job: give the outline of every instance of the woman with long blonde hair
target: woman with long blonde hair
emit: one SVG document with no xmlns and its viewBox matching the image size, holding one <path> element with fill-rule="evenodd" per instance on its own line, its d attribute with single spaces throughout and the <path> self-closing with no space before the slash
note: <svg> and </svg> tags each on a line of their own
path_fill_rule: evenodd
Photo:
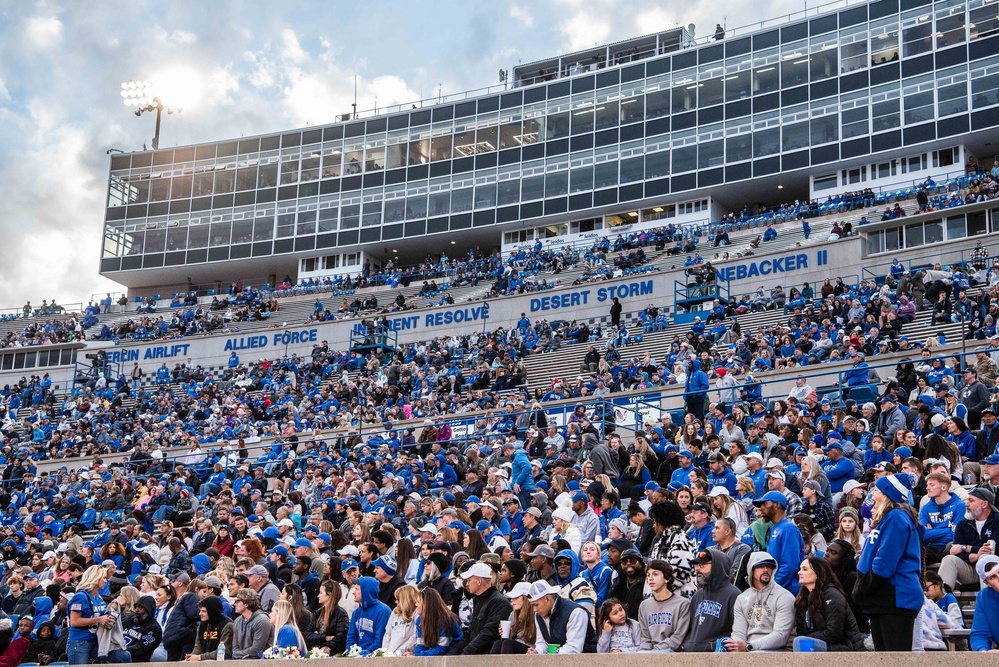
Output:
<svg viewBox="0 0 999 667">
<path fill-rule="evenodd" d="M 303 636 L 298 627 L 293 607 L 291 603 L 285 600 L 278 600 L 274 604 L 270 614 L 270 621 L 272 626 L 277 629 L 272 646 L 278 648 L 284 648 L 289 649 L 298 648 L 300 655 L 304 657 L 306 650 L 306 644 Z"/>
<path fill-rule="evenodd" d="M 396 605 L 389 617 L 383 640 L 382 648 L 388 656 L 403 656 L 415 646 L 416 640 L 416 634 L 415 617 L 420 594 L 416 586 L 407 584 L 398 588 L 395 592 Z"/>
</svg>

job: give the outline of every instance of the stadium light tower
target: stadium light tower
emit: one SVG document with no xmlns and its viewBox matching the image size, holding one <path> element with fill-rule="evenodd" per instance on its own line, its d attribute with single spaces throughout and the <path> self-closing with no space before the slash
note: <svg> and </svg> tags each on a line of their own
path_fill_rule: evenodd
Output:
<svg viewBox="0 0 999 667">
<path fill-rule="evenodd" d="M 155 131 L 151 146 L 154 150 L 158 149 L 161 123 L 161 116 L 164 111 L 168 114 L 180 113 L 183 108 L 176 106 L 170 106 L 162 101 L 152 83 L 148 81 L 129 81 L 121 84 L 121 94 L 125 106 L 135 109 L 134 114 L 139 117 L 145 112 L 156 112 Z"/>
</svg>

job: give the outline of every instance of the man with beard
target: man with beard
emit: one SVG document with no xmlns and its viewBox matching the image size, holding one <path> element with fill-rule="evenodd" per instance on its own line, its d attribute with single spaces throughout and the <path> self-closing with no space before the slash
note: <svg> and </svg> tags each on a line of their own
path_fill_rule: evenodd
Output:
<svg viewBox="0 0 999 667">
<path fill-rule="evenodd" d="M 127 650 L 131 656 L 132 662 L 139 663 L 150 662 L 153 653 L 160 644 L 162 639 L 162 629 L 154 617 L 155 605 L 154 599 L 149 596 L 143 596 L 137 601 L 134 613 L 124 620 L 123 630 Z"/>
<path fill-rule="evenodd" d="M 979 581 L 975 568 L 979 558 L 988 555 L 995 555 L 989 541 L 999 539 L 999 514 L 995 506 L 995 497 L 989 490 L 980 487 L 970 491 L 965 501 L 966 511 L 964 519 L 958 522 L 954 530 L 954 537 L 948 555 L 944 556 L 940 566 L 939 573 L 945 584 L 954 590 L 959 582 L 965 584 L 972 584 Z"/>
<path fill-rule="evenodd" d="M 783 493 L 769 490 L 763 497 L 753 501 L 762 519 L 773 524 L 767 546 L 767 552 L 774 558 L 776 573 L 774 577 L 778 585 L 796 595 L 799 588 L 797 577 L 798 566 L 804 558 L 805 552 L 804 543 L 798 528 L 786 515 L 787 500 Z M 778 568 L 777 563 L 781 564 Z"/>
<path fill-rule="evenodd" d="M 783 651 L 795 631 L 795 596 L 775 582 L 774 573 L 778 566 L 774 557 L 767 553 L 755 552 L 750 559 L 750 588 L 739 595 L 735 602 L 733 628 L 730 638 L 724 641 L 726 652 Z"/>
<path fill-rule="evenodd" d="M 711 652 L 715 650 L 715 641 L 731 634 L 734 620 L 734 605 L 741 591 L 730 582 L 731 562 L 727 554 L 715 549 L 709 549 L 698 553 L 692 561 L 697 575 L 698 589 L 691 601 L 692 616 L 689 631 L 683 646 L 684 652 Z"/>
<path fill-rule="evenodd" d="M 646 583 L 644 558 L 637 550 L 627 549 L 621 553 L 621 568 L 623 576 L 619 576 L 612 590 L 610 596 L 623 602 L 629 618 L 638 620 L 640 603 L 644 600 Z"/>
</svg>

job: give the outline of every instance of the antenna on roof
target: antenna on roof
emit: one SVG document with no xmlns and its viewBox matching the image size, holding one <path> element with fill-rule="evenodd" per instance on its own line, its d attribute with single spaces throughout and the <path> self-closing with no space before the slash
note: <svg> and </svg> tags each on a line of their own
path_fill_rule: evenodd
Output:
<svg viewBox="0 0 999 667">
<path fill-rule="evenodd" d="M 357 76 L 355 73 L 354 80 L 354 98 L 352 106 L 353 111 L 352 115 L 355 119 L 357 115 Z"/>
</svg>

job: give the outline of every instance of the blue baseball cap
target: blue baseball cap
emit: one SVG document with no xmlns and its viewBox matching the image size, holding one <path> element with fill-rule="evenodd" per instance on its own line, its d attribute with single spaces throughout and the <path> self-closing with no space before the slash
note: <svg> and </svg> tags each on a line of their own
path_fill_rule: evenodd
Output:
<svg viewBox="0 0 999 667">
<path fill-rule="evenodd" d="M 474 503 L 475 504 L 480 504 L 481 502 L 478 496 L 472 495 L 467 497 L 465 503 L 468 504 Z"/>
<path fill-rule="evenodd" d="M 836 449 L 840 451 L 843 451 L 842 443 L 838 440 L 830 440 L 822 449 L 827 452 L 833 449 Z"/>
<path fill-rule="evenodd" d="M 644 489 L 647 491 L 655 491 L 661 488 L 659 484 L 655 481 L 650 481 L 645 484 Z"/>
<path fill-rule="evenodd" d="M 259 523 L 260 520 L 258 516 L 254 515 L 249 515 L 246 519 L 248 523 Z"/>
<path fill-rule="evenodd" d="M 289 553 L 287 547 L 282 544 L 280 544 L 271 549 L 266 552 L 269 553 L 276 553 L 283 557 L 287 557 Z"/>
<path fill-rule="evenodd" d="M 296 548 L 302 547 L 311 549 L 313 546 L 311 541 L 305 538 L 300 538 L 295 541 L 293 546 Z"/>
<path fill-rule="evenodd" d="M 330 534 L 325 532 L 320 534 L 316 537 L 323 541 L 328 545 L 332 543 L 332 539 Z"/>
<path fill-rule="evenodd" d="M 341 563 L 341 571 L 344 572 L 354 569 L 359 568 L 359 564 L 356 560 L 348 558 L 349 559 L 344 559 Z"/>
<path fill-rule="evenodd" d="M 280 539 L 280 533 L 277 528 L 272 526 L 264 530 L 262 534 L 263 538 L 268 538 L 276 540 Z"/>
<path fill-rule="evenodd" d="M 589 499 L 586 493 L 580 491 L 575 493 L 572 497 L 572 502 L 588 502 Z"/>
<path fill-rule="evenodd" d="M 308 524 L 310 525 L 306 525 L 301 532 L 305 533 L 309 532 L 316 533 L 320 532 L 320 529 L 314 525 Z"/>
<path fill-rule="evenodd" d="M 693 454 L 688 450 L 684 449 L 679 451 L 678 456 L 681 457 L 686 457 L 692 459 L 694 458 Z"/>
<path fill-rule="evenodd" d="M 476 524 L 476 528 L 480 533 L 485 531 L 491 528 L 492 524 L 488 521 L 484 519 L 480 519 Z"/>
<path fill-rule="evenodd" d="M 770 491 L 761 497 L 761 498 L 753 500 L 754 507 L 760 507 L 767 502 L 774 502 L 780 505 L 786 509 L 787 505 L 787 499 L 782 492 L 775 491 Z"/>
<path fill-rule="evenodd" d="M 382 510 L 383 516 L 390 519 L 396 517 L 396 508 L 391 505 L 386 505 Z"/>
</svg>

